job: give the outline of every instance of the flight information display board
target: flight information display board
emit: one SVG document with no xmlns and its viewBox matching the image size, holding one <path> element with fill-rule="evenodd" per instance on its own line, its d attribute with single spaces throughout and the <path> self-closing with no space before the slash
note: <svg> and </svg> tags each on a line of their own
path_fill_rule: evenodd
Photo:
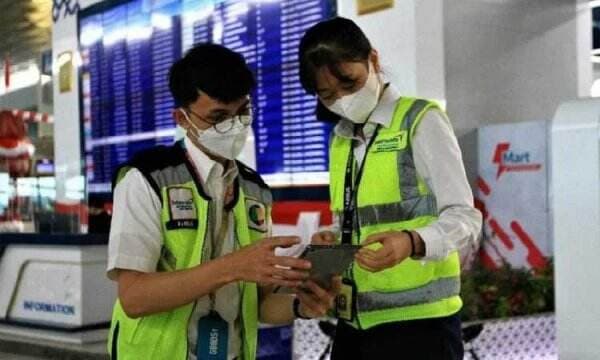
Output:
<svg viewBox="0 0 600 360">
<path fill-rule="evenodd" d="M 331 125 L 317 120 L 315 114 L 316 100 L 301 88 L 298 71 L 298 43 L 308 27 L 335 14 L 335 0 L 240 0 L 218 1 L 194 0 L 134 0 L 104 2 L 81 11 L 79 17 L 79 40 L 82 63 L 81 76 L 82 121 L 88 189 L 91 193 L 109 192 L 111 179 L 116 166 L 130 158 L 135 152 L 151 146 L 172 144 L 176 132 L 172 112 L 174 104 L 168 88 L 168 73 L 170 66 L 195 44 L 206 42 L 218 43 L 242 54 L 256 76 L 257 86 L 252 95 L 254 114 L 253 129 L 257 169 L 271 185 L 322 184 L 327 183 L 328 141 Z"/>
</svg>

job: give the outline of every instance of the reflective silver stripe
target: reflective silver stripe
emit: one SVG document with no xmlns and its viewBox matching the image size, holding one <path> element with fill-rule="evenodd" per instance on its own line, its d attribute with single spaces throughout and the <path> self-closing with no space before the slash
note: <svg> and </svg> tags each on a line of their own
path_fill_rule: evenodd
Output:
<svg viewBox="0 0 600 360">
<path fill-rule="evenodd" d="M 153 171 L 149 174 L 155 182 L 159 189 L 172 185 L 184 184 L 184 183 L 193 181 L 193 179 L 185 164 L 179 164 L 181 165 L 167 167 L 163 169 Z"/>
<path fill-rule="evenodd" d="M 397 161 L 400 183 L 401 199 L 410 199 L 419 196 L 418 179 L 412 151 L 412 145 L 409 136 L 409 144 L 407 150 L 398 152 Z M 401 129 L 410 132 L 410 130 L 419 115 L 430 103 L 421 99 L 417 99 L 411 106 L 407 112 L 402 122 Z"/>
<path fill-rule="evenodd" d="M 245 196 L 258 200 L 264 203 L 265 205 L 270 206 L 272 203 L 272 195 L 269 190 L 264 188 L 253 182 L 245 180 L 240 176 L 240 183 L 244 191 Z"/>
<path fill-rule="evenodd" d="M 412 126 L 423 109 L 431 103 L 422 99 L 416 99 L 413 103 L 409 109 L 406 113 L 401 126 L 401 130 L 410 130 Z"/>
<path fill-rule="evenodd" d="M 437 209 L 436 200 L 433 195 L 425 195 L 399 202 L 377 205 L 365 206 L 358 208 L 358 213 L 361 226 L 368 226 L 380 224 L 393 223 L 410 220 L 422 216 L 437 216 Z"/>
<path fill-rule="evenodd" d="M 359 293 L 357 296 L 357 304 L 359 312 L 365 312 L 389 309 L 430 303 L 455 296 L 460 294 L 460 277 L 447 277 L 438 279 L 418 288 L 397 292 L 390 293 L 378 292 L 371 292 Z"/>
<path fill-rule="evenodd" d="M 150 175 L 160 190 L 161 189 L 173 185 L 177 185 L 194 181 L 192 175 L 185 164 L 181 164 L 176 166 L 167 167 L 163 169 L 153 171 Z M 256 199 L 270 206 L 272 203 L 272 196 L 269 190 L 261 187 L 257 184 L 250 181 L 246 181 L 240 176 L 240 183 L 244 190 L 245 195 Z"/>
<path fill-rule="evenodd" d="M 403 199 L 411 199 L 419 196 L 418 180 L 416 168 L 412 153 L 412 149 L 406 149 L 408 150 L 398 152 L 397 158 L 401 197 Z"/>
</svg>

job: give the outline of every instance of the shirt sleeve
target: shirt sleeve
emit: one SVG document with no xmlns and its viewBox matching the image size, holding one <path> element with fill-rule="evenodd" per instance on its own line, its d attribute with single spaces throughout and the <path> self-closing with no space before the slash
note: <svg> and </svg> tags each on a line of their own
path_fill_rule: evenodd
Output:
<svg viewBox="0 0 600 360">
<path fill-rule="evenodd" d="M 140 172 L 136 169 L 130 169 L 115 188 L 113 200 L 113 213 L 109 238 L 107 275 L 110 279 L 115 280 L 117 269 L 135 270 L 142 272 L 154 272 L 161 253 L 162 241 L 161 225 L 160 221 L 161 205 L 160 199 Z"/>
<path fill-rule="evenodd" d="M 423 179 L 436 197 L 438 212 L 438 219 L 424 228 L 415 229 L 424 241 L 426 248 L 425 260 L 440 260 L 446 257 L 452 252 L 477 243 L 482 225 L 482 215 L 474 206 L 472 191 L 468 183 L 459 146 L 451 125 L 447 117 L 439 111 L 435 110 L 425 113 L 415 133 L 412 142 L 416 171 Z"/>
</svg>

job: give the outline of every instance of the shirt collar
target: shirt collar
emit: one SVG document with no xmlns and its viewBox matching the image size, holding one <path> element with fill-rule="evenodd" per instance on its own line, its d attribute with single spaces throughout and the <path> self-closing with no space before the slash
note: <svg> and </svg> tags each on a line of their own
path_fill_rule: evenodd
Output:
<svg viewBox="0 0 600 360">
<path fill-rule="evenodd" d="M 400 97 L 400 92 L 392 83 L 386 83 L 386 87 L 377 105 L 369 118 L 365 127 L 373 127 L 378 124 L 388 129 L 391 124 L 397 102 Z M 336 135 L 346 138 L 354 138 L 354 123 L 346 118 L 341 118 L 337 125 L 335 126 L 334 131 Z"/>
</svg>

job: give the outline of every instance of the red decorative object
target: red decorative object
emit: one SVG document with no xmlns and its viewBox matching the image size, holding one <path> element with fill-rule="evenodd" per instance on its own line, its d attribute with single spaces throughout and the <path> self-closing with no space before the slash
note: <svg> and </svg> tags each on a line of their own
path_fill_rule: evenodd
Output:
<svg viewBox="0 0 600 360">
<path fill-rule="evenodd" d="M 31 158 L 35 149 L 27 136 L 27 132 L 24 121 L 13 114 L 13 111 L 0 111 L 0 171 L 8 172 L 11 177 L 20 177 L 29 175 L 31 165 Z"/>
</svg>

